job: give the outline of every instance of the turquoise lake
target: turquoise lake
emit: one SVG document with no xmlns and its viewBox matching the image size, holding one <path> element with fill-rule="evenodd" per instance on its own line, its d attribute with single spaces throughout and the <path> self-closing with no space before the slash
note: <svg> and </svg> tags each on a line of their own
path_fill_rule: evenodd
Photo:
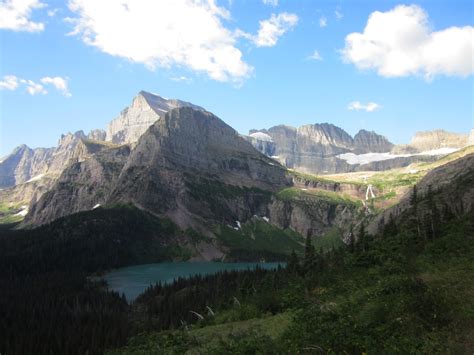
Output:
<svg viewBox="0 0 474 355">
<path fill-rule="evenodd" d="M 165 283 L 169 283 L 180 277 L 188 277 L 199 274 L 203 275 L 210 274 L 225 270 L 241 270 L 254 269 L 258 266 L 265 269 L 275 269 L 280 265 L 284 266 L 285 263 L 274 262 L 272 263 L 233 263 L 211 262 L 177 262 L 175 263 L 162 263 L 139 265 L 121 268 L 105 274 L 103 278 L 107 281 L 109 289 L 116 291 L 120 294 L 124 293 L 127 300 L 131 302 L 149 286 L 158 282 Z"/>
</svg>

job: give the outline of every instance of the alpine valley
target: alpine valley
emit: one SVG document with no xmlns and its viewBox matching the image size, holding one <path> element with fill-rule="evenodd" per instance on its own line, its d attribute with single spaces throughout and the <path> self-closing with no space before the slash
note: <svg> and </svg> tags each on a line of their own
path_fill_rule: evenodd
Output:
<svg viewBox="0 0 474 355">
<path fill-rule="evenodd" d="M 56 148 L 32 148 L 22 145 L 0 161 L 0 354 L 96 354 L 178 354 L 375 353 L 470 353 L 474 352 L 474 145 L 474 132 L 459 134 L 440 130 L 415 133 L 410 144 L 396 145 L 374 131 L 360 130 L 354 137 L 329 122 L 293 127 L 284 125 L 252 130 L 244 136 L 201 106 L 142 91 L 103 129 L 61 135 Z M 287 262 L 276 270 L 232 271 L 177 280 L 172 284 L 151 286 L 132 303 L 107 288 L 100 276 L 113 268 L 166 261 L 192 261 L 237 262 L 270 261 Z"/>
</svg>

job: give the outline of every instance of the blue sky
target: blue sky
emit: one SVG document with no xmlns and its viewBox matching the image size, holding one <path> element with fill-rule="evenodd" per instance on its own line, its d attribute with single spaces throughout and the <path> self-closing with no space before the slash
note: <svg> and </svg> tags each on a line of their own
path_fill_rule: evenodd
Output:
<svg viewBox="0 0 474 355">
<path fill-rule="evenodd" d="M 410 3 L 391 1 L 234 0 L 211 1 L 163 0 L 159 1 L 125 0 L 110 1 L 78 0 L 65 1 L 23 0 L 21 8 L 18 0 L 0 0 L 0 156 L 7 154 L 17 145 L 25 143 L 31 147 L 54 146 L 62 133 L 102 128 L 124 108 L 140 90 L 155 92 L 170 98 L 179 98 L 205 107 L 243 134 L 252 128 L 267 128 L 282 123 L 295 126 L 312 123 L 328 122 L 338 125 L 352 134 L 363 128 L 383 134 L 396 143 L 407 143 L 415 131 L 441 128 L 456 132 L 467 132 L 474 126 L 473 111 L 474 94 L 473 69 L 473 7 L 471 1 L 421 1 Z"/>
</svg>

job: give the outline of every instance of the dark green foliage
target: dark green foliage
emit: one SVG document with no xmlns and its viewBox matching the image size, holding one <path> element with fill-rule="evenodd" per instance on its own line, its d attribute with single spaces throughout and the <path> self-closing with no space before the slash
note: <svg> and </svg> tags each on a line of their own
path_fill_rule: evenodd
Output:
<svg viewBox="0 0 474 355">
<path fill-rule="evenodd" d="M 299 234 L 289 229 L 282 230 L 261 219 L 252 218 L 254 219 L 241 224 L 241 228 L 234 229 L 232 226 L 225 225 L 216 227 L 214 231 L 221 245 L 229 250 L 226 260 L 251 261 L 257 260 L 276 261 L 286 260 L 293 249 L 300 254 L 303 250 L 302 244 L 303 239 Z"/>
<path fill-rule="evenodd" d="M 215 321 L 213 316 L 207 316 L 209 312 L 208 306 L 216 313 L 230 307 L 236 309 L 238 314 L 234 321 L 260 316 L 268 312 L 276 313 L 282 310 L 282 301 L 274 290 L 284 285 L 287 281 L 286 273 L 278 270 L 266 270 L 258 268 L 256 270 L 242 271 L 225 271 L 210 275 L 202 276 L 198 275 L 187 279 L 180 278 L 173 283 L 168 285 L 157 284 L 149 288 L 135 300 L 133 309 L 135 314 L 134 318 L 139 320 L 136 325 L 140 331 L 147 330 L 158 330 L 181 327 L 185 324 L 195 323 L 199 318 L 193 311 L 206 316 L 204 321 L 200 319 L 201 323 L 211 324 Z M 241 305 L 250 302 L 253 306 L 249 308 Z"/>
<path fill-rule="evenodd" d="M 116 206 L 111 209 L 99 209 L 70 216 L 34 230 L 24 231 L 0 230 L 0 354 L 91 354 L 100 353 L 106 348 L 123 344 L 130 332 L 128 304 L 118 294 L 106 291 L 103 284 L 88 280 L 87 275 L 92 272 L 135 263 L 168 260 L 179 253 L 181 249 L 171 244 L 172 237 L 179 232 L 170 221 L 154 217 L 131 206 Z"/>
<path fill-rule="evenodd" d="M 162 309 L 151 312 L 157 316 L 169 314 L 164 305 L 181 311 L 184 318 L 190 304 L 206 318 L 199 321 L 194 317 L 187 318 L 187 326 L 211 330 L 210 325 L 220 322 L 232 322 L 273 313 L 293 311 L 295 316 L 283 335 L 273 339 L 260 332 L 249 332 L 221 339 L 218 345 L 206 348 L 207 353 L 283 353 L 347 353 L 351 354 L 420 353 L 469 353 L 469 325 L 474 323 L 474 305 L 469 295 L 473 292 L 474 216 L 470 215 L 462 219 L 446 220 L 437 232 L 438 237 L 433 240 L 420 239 L 409 221 L 387 229 L 376 238 L 367 235 L 363 226 L 357 233 L 357 241 L 353 251 L 343 248 L 324 252 L 314 250 L 311 240 L 307 240 L 304 257 L 300 266 L 296 253 L 292 253 L 286 271 L 225 274 L 204 279 L 184 281 L 170 288 L 152 289 L 137 303 L 146 315 L 151 313 L 147 307 L 158 304 Z M 189 339 L 177 342 L 183 352 L 197 346 L 202 350 L 202 344 L 191 343 Z M 213 304 L 219 316 L 211 317 L 205 313 L 204 304 Z M 181 335 L 171 332 L 169 336 L 180 339 Z M 420 206 L 425 203 L 424 199 L 418 202 Z M 248 285 L 243 280 L 252 280 Z"/>
</svg>

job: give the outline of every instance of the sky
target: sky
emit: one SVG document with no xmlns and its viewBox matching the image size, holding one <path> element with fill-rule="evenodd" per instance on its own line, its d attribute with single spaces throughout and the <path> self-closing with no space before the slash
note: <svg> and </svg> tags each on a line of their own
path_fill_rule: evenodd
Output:
<svg viewBox="0 0 474 355">
<path fill-rule="evenodd" d="M 373 130 L 388 137 L 393 143 L 407 143 L 416 131 L 438 129 L 467 133 L 474 125 L 474 15 L 472 1 L 461 0 L 402 2 L 398 1 L 238 0 L 69 0 L 0 0 L 0 156 L 8 154 L 14 147 L 24 143 L 33 148 L 54 146 L 62 133 L 103 128 L 143 89 L 170 98 L 178 98 L 205 107 L 241 133 L 282 124 L 294 126 L 327 122 L 337 125 L 353 135 L 361 129 Z"/>
</svg>

